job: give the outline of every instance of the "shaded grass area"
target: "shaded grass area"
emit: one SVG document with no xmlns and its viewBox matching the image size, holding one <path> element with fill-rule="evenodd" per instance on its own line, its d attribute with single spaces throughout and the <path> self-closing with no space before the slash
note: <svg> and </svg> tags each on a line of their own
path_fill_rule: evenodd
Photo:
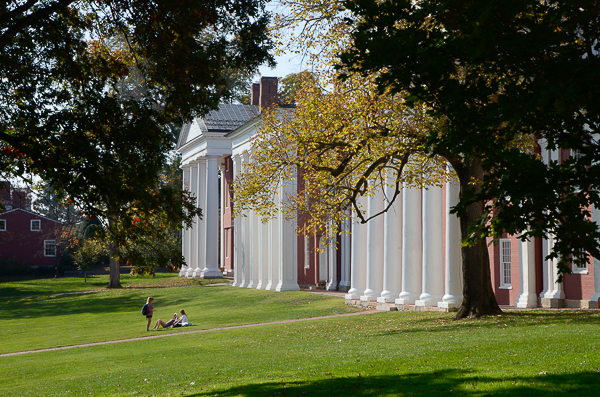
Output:
<svg viewBox="0 0 600 397">
<path fill-rule="evenodd" d="M 84 278 L 69 277 L 43 279 L 17 278 L 0 282 L 0 299 L 10 299 L 19 297 L 53 295 L 53 294 L 70 293 L 88 291 L 104 290 L 109 283 L 109 275 L 95 275 L 87 277 L 87 282 L 84 282 Z M 228 280 L 222 279 L 190 279 L 179 277 L 177 273 L 156 273 L 155 277 L 143 276 L 121 275 L 120 279 L 121 283 L 124 288 L 148 288 L 204 285 L 218 283 L 228 282 Z"/>
<path fill-rule="evenodd" d="M 166 321 L 181 309 L 185 309 L 193 326 L 152 332 L 172 333 L 244 324 L 249 324 L 353 312 L 358 310 L 345 306 L 342 299 L 328 296 L 295 292 L 280 293 L 219 286 L 207 287 L 194 287 L 153 288 L 106 290 L 85 294 L 70 294 L 0 299 L 0 353 L 14 352 L 147 336 L 145 318 L 141 313 L 141 308 L 150 294 L 155 297 L 155 311 L 152 326 L 159 318 Z"/>
<path fill-rule="evenodd" d="M 384 313 L 219 331 L 74 349 L 0 358 L 0 395 L 33 395 L 56 396 L 78 395 L 211 396 L 422 396 L 426 397 L 443 396 L 598 396 L 600 365 L 598 329 L 600 316 L 596 311 L 578 312 L 520 311 L 481 320 L 451 321 L 451 315 L 435 313 Z M 261 291 L 250 290 L 251 295 L 267 298 Z M 222 317 L 229 317 L 229 310 L 222 312 Z"/>
</svg>

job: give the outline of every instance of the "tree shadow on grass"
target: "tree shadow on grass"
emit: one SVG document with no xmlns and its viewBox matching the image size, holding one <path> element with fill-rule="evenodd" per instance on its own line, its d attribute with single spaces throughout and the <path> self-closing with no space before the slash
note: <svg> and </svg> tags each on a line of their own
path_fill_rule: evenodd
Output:
<svg viewBox="0 0 600 397">
<path fill-rule="evenodd" d="M 445 370 L 434 372 L 414 373 L 394 376 L 350 377 L 325 379 L 312 382 L 277 382 L 239 386 L 216 392 L 214 389 L 199 393 L 183 394 L 189 396 L 218 396 L 222 397 L 243 396 L 316 396 L 339 397 L 385 396 L 420 397 L 457 396 L 473 397 L 486 396 L 564 397 L 565 395 L 582 396 L 598 396 L 598 384 L 600 377 L 599 372 L 582 372 L 556 375 L 514 376 L 504 378 L 475 376 L 466 371 Z"/>
<path fill-rule="evenodd" d="M 36 298 L 27 298 L 11 303 L 0 305 L 0 318 L 41 318 L 58 316 L 84 314 L 89 313 L 110 315 L 118 313 L 139 313 L 139 318 L 142 319 L 141 309 L 146 301 L 147 296 L 140 293 L 135 295 L 127 294 L 95 294 L 47 296 Z M 174 313 L 170 310 L 177 311 L 193 303 L 193 299 L 182 295 L 173 295 L 166 296 L 156 295 L 155 305 L 159 308 L 155 313 L 155 317 L 162 316 L 166 319 L 170 318 Z"/>
</svg>

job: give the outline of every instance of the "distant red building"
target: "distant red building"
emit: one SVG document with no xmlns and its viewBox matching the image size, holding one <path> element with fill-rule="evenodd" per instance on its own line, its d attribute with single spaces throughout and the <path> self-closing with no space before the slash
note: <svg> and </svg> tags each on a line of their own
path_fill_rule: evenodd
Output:
<svg viewBox="0 0 600 397">
<path fill-rule="evenodd" d="M 19 209 L 13 209 L 0 214 L 0 261 L 14 258 L 27 264 L 34 266 L 56 266 L 59 258 L 59 252 L 57 244 L 62 228 L 61 223 L 30 211 Z"/>
</svg>

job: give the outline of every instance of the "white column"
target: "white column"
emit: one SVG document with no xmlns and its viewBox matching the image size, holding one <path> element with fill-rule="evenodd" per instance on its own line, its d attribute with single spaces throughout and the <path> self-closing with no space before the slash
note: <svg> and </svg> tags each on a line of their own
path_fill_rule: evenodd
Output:
<svg viewBox="0 0 600 397">
<path fill-rule="evenodd" d="M 269 259 L 269 281 L 265 289 L 268 290 L 276 290 L 277 285 L 279 284 L 280 276 L 279 270 L 280 248 L 280 231 L 279 226 L 280 222 L 279 219 L 280 215 L 279 212 L 277 216 L 269 221 L 269 251 L 268 255 Z M 275 206 L 279 207 L 279 194 L 274 194 L 274 202 Z"/>
<path fill-rule="evenodd" d="M 318 267 L 318 276 L 319 274 L 318 280 L 319 282 L 328 280 L 328 249 L 327 244 L 325 240 L 327 238 L 323 235 L 319 235 L 317 239 L 319 247 L 318 256 L 319 260 Z"/>
<path fill-rule="evenodd" d="M 242 272 L 243 254 L 243 234 L 242 232 L 243 228 L 241 215 L 237 215 L 233 220 L 233 271 L 233 286 L 240 286 L 242 282 L 242 278 L 243 270 Z M 241 170 L 241 160 L 239 154 L 232 157 L 233 163 L 233 179 L 235 180 Z"/>
<path fill-rule="evenodd" d="M 296 229 L 297 221 L 294 219 L 286 220 L 282 210 L 284 200 L 287 200 L 289 195 L 295 194 L 296 190 L 295 180 L 291 180 L 283 181 L 283 185 L 280 191 L 280 195 L 279 199 L 280 205 L 280 229 L 281 243 L 279 253 L 279 259 L 278 268 L 280 279 L 275 291 L 299 290 L 297 279 L 297 240 Z"/>
<path fill-rule="evenodd" d="M 542 266 L 543 286 L 542 290 L 540 294 L 540 298 L 546 298 L 552 291 L 553 279 L 551 275 L 551 267 L 549 263 L 550 262 L 545 259 L 548 254 L 548 249 L 549 241 L 546 239 L 542 239 L 542 248 L 543 264 Z M 547 144 L 545 138 L 538 141 L 541 148 L 542 161 L 547 165 L 550 157 L 547 148 Z"/>
<path fill-rule="evenodd" d="M 197 194 L 199 207 L 203 209 L 203 220 L 198 223 L 197 249 L 196 249 L 198 257 L 197 268 L 196 266 L 191 277 L 201 277 L 202 270 L 206 267 L 206 254 L 207 216 L 208 210 L 207 206 L 206 183 L 206 158 L 201 157 L 198 159 Z"/>
<path fill-rule="evenodd" d="M 384 217 L 381 215 L 367 222 L 367 256 L 366 287 L 360 299 L 367 302 L 376 301 L 383 289 L 383 257 L 384 225 Z M 382 190 L 377 190 L 376 194 L 368 198 L 368 215 L 370 217 L 380 212 L 384 209 L 383 194 Z"/>
<path fill-rule="evenodd" d="M 333 234 L 332 228 L 330 226 L 329 231 L 329 238 L 332 240 L 327 248 L 328 264 L 328 282 L 326 286 L 327 291 L 337 291 L 337 256 L 339 247 L 337 243 L 337 236 Z"/>
<path fill-rule="evenodd" d="M 258 273 L 258 283 L 256 287 L 258 289 L 266 289 L 268 282 L 268 241 L 269 237 L 268 232 L 268 223 L 262 221 L 259 217 L 258 219 L 259 223 L 258 228 L 259 228 L 258 239 L 259 252 Z"/>
<path fill-rule="evenodd" d="M 185 275 L 187 277 L 192 277 L 194 271 L 198 266 L 198 254 L 197 250 L 198 242 L 198 234 L 201 222 L 197 216 L 195 216 L 193 222 L 189 235 L 189 244 L 190 260 Z M 190 188 L 193 195 L 196 199 L 196 206 L 200 208 L 200 202 L 197 195 L 198 191 L 197 185 L 198 183 L 198 162 L 190 162 Z"/>
<path fill-rule="evenodd" d="M 394 303 L 401 290 L 402 264 L 402 192 L 396 198 L 393 204 L 384 215 L 384 242 L 383 254 L 384 258 L 383 281 L 383 290 L 377 300 L 379 303 Z M 392 198 L 395 191 L 395 186 L 390 185 L 386 187 L 386 196 L 388 200 Z M 387 200 L 384 205 L 388 205 Z"/>
<path fill-rule="evenodd" d="M 594 258 L 593 266 L 594 278 L 595 291 L 589 301 L 596 302 L 600 299 L 600 262 L 598 259 Z M 594 220 L 596 224 L 600 227 L 600 209 L 594 207 L 592 215 Z M 595 307 L 593 304 L 589 307 Z"/>
<path fill-rule="evenodd" d="M 345 296 L 345 299 L 350 300 L 359 299 L 366 287 L 366 273 L 367 251 L 366 243 L 367 241 L 367 225 L 359 223 L 357 216 L 353 214 L 354 221 L 352 225 L 351 243 L 350 288 Z M 359 198 L 359 203 L 364 204 L 366 198 Z M 365 206 L 362 205 L 362 211 L 366 210 Z"/>
<path fill-rule="evenodd" d="M 205 247 L 204 252 L 205 256 L 204 265 L 199 275 L 202 278 L 222 278 L 223 276 L 218 267 L 218 255 L 219 247 L 218 238 L 219 234 L 218 181 L 218 156 L 209 156 L 206 158 L 204 194 L 206 198 L 206 202 L 204 215 L 205 231 Z"/>
<path fill-rule="evenodd" d="M 438 305 L 441 308 L 451 309 L 460 307 L 463 297 L 462 292 L 463 282 L 461 251 L 461 238 L 460 221 L 456 214 L 450 214 L 450 209 L 458 203 L 459 199 L 459 186 L 457 182 L 451 181 L 446 184 L 446 225 L 445 268 L 445 293 Z"/>
<path fill-rule="evenodd" d="M 226 203 L 226 196 L 227 194 L 226 189 L 225 176 L 226 168 L 225 164 L 219 164 L 220 184 L 220 218 L 219 223 L 220 225 L 219 230 L 220 230 L 219 261 L 220 267 L 225 271 L 226 245 L 226 235 L 225 231 L 224 222 Z"/>
<path fill-rule="evenodd" d="M 249 274 L 249 283 L 246 288 L 256 288 L 258 281 L 258 265 L 260 260 L 259 239 L 259 220 L 256 213 L 253 209 L 249 214 L 250 226 L 250 245 Z"/>
<path fill-rule="evenodd" d="M 515 306 L 518 308 L 530 308 L 537 307 L 537 297 L 535 291 L 536 286 L 535 271 L 535 241 L 525 240 L 527 241 L 519 241 L 519 270 L 520 274 L 519 278 L 520 286 L 520 292 L 517 298 Z"/>
<path fill-rule="evenodd" d="M 443 232 L 442 221 L 444 216 L 442 187 L 437 186 L 433 186 L 423 191 L 423 262 L 422 292 L 419 299 L 415 303 L 416 306 L 437 306 L 444 294 L 444 270 L 443 247 Z"/>
<path fill-rule="evenodd" d="M 251 220 L 252 222 L 253 211 L 249 210 L 245 210 L 243 216 L 243 262 L 243 269 L 242 284 L 239 286 L 247 288 L 251 282 L 252 241 L 252 225 Z M 248 165 L 249 157 L 248 153 L 244 152 L 242 156 L 242 172 L 245 172 Z"/>
<path fill-rule="evenodd" d="M 403 222 L 402 231 L 402 276 L 401 278 L 402 290 L 394 303 L 401 305 L 414 304 L 420 297 L 422 285 L 422 229 L 421 208 L 422 204 L 421 189 L 411 188 L 403 188 L 402 218 Z"/>
<path fill-rule="evenodd" d="M 347 291 L 350 287 L 350 281 L 349 277 L 350 273 L 350 249 L 351 245 L 350 222 L 349 213 L 348 215 L 344 220 L 341 225 L 341 231 L 340 258 L 341 262 L 340 266 L 341 270 L 339 289 L 341 291 Z"/>
<path fill-rule="evenodd" d="M 552 268 L 554 284 L 553 286 L 552 297 L 554 299 L 565 299 L 564 289 L 564 285 L 562 282 L 558 283 L 558 263 L 559 259 L 557 258 L 552 260 Z M 560 162 L 559 151 L 555 149 L 550 152 L 551 160 L 554 162 Z M 554 237 L 552 240 L 552 246 L 548 248 L 553 250 L 554 244 Z"/>
<path fill-rule="evenodd" d="M 186 264 L 180 269 L 179 276 L 184 277 L 187 272 L 188 266 L 191 260 L 190 243 L 191 231 L 191 227 L 190 229 L 183 227 L 182 230 L 182 254 L 185 260 Z M 190 165 L 182 165 L 183 175 L 183 190 L 189 193 L 190 189 Z"/>
</svg>

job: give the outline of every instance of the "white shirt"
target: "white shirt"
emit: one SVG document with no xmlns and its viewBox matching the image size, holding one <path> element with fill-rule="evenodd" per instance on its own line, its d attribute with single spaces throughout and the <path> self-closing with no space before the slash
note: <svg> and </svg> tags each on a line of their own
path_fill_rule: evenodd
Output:
<svg viewBox="0 0 600 397">
<path fill-rule="evenodd" d="M 188 319 L 187 314 L 186 316 L 185 314 L 180 317 L 181 322 L 180 320 L 180 324 L 182 325 L 187 325 L 188 323 Z"/>
</svg>

